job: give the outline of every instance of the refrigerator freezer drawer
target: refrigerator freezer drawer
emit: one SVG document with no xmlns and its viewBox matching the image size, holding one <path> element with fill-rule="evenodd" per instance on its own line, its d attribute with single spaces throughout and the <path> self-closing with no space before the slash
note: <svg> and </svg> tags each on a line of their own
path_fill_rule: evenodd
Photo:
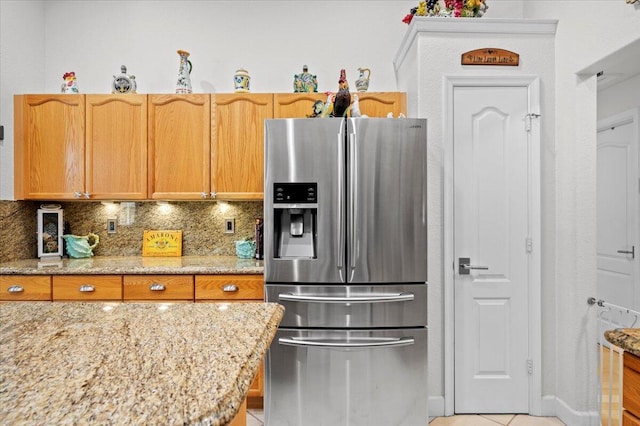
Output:
<svg viewBox="0 0 640 426">
<path fill-rule="evenodd" d="M 279 329 L 266 357 L 265 408 L 265 424 L 283 426 L 325 425 L 330 426 L 387 425 L 422 426 L 428 424 L 427 359 L 427 329 L 423 328 L 376 330 L 311 330 Z"/>
<path fill-rule="evenodd" d="M 285 308 L 285 312 L 280 327 L 363 328 L 419 327 L 427 325 L 427 284 L 365 285 L 304 285 L 266 284 L 266 301 L 282 304 Z"/>
</svg>

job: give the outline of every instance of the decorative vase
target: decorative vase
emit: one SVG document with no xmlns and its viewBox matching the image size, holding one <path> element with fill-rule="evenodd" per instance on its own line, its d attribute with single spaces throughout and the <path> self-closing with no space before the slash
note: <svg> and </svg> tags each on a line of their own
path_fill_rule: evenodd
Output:
<svg viewBox="0 0 640 426">
<path fill-rule="evenodd" d="M 368 68 L 358 68 L 359 73 L 359 77 L 356 81 L 356 88 L 358 92 L 365 92 L 368 90 L 371 72 Z"/>
<path fill-rule="evenodd" d="M 126 94 L 136 94 L 137 84 L 134 75 L 127 75 L 127 66 L 123 65 L 121 67 L 121 74 L 118 76 L 113 75 L 112 89 L 112 93 L 117 94 L 117 93 Z"/>
<path fill-rule="evenodd" d="M 90 232 L 87 236 L 65 235 L 62 236 L 66 243 L 66 248 L 67 252 L 71 258 L 85 258 L 93 256 L 93 249 L 99 244 L 99 235 Z M 89 239 L 92 239 L 92 244 L 89 243 Z"/>
<path fill-rule="evenodd" d="M 250 77 L 248 71 L 244 69 L 238 69 L 234 75 L 234 85 L 236 93 L 246 92 L 250 92 Z"/>
<path fill-rule="evenodd" d="M 303 65 L 303 72 L 300 74 L 295 74 L 293 83 L 294 93 L 306 93 L 317 92 L 317 88 L 318 84 L 316 75 L 309 73 L 307 65 Z"/>
<path fill-rule="evenodd" d="M 253 240 L 243 240 L 239 241 L 235 241 L 236 250 L 236 254 L 238 258 L 247 259 L 254 258 L 256 251 L 256 242 Z"/>
<path fill-rule="evenodd" d="M 188 58 L 190 54 L 186 51 L 182 50 L 177 51 L 180 57 L 180 61 L 178 74 L 178 78 L 176 86 L 176 93 L 192 93 L 192 87 L 190 78 L 190 74 L 192 70 L 192 64 Z"/>
<path fill-rule="evenodd" d="M 62 84 L 61 91 L 63 93 L 79 93 L 79 91 L 76 80 L 75 72 L 71 71 L 73 72 L 68 72 L 63 75 L 63 80 L 66 82 Z"/>
</svg>

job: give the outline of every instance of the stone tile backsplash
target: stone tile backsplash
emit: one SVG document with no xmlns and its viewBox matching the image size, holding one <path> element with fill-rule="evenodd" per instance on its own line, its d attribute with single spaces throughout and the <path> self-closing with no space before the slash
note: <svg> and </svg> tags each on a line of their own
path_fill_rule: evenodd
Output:
<svg viewBox="0 0 640 426">
<path fill-rule="evenodd" d="M 91 232 L 99 235 L 100 242 L 93 252 L 98 256 L 133 256 L 142 254 L 142 239 L 144 230 L 183 230 L 183 255 L 235 255 L 234 241 L 254 236 L 255 219 L 263 216 L 263 202 L 230 202 L 214 201 L 170 202 L 164 206 L 152 201 L 107 203 L 93 202 L 59 202 L 64 210 L 64 219 L 69 225 L 69 232 L 76 235 L 85 235 Z M 0 201 L 0 262 L 38 257 L 36 232 L 37 210 L 42 203 L 29 201 Z M 235 234 L 224 233 L 226 218 L 235 219 Z M 116 218 L 117 232 L 112 234 L 107 233 L 107 223 L 110 218 Z"/>
</svg>

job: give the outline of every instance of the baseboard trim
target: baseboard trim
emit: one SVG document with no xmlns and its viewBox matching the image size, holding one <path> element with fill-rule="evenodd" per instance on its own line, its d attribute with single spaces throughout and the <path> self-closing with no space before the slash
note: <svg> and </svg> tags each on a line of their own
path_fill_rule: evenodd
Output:
<svg viewBox="0 0 640 426">
<path fill-rule="evenodd" d="M 547 402 L 550 405 L 555 405 L 555 416 L 559 418 L 563 422 L 568 425 L 583 426 L 600 426 L 600 416 L 598 411 L 577 411 L 570 407 L 566 402 L 559 398 L 555 397 L 543 397 L 543 412 L 547 411 Z"/>
<path fill-rule="evenodd" d="M 445 416 L 444 401 L 444 396 L 430 396 L 428 400 L 428 414 L 429 418 L 437 417 L 441 417 Z"/>
</svg>

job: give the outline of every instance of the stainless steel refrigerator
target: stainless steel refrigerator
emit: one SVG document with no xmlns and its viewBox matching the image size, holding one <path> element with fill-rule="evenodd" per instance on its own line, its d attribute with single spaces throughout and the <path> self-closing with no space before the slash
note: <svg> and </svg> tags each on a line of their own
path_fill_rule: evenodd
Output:
<svg viewBox="0 0 640 426">
<path fill-rule="evenodd" d="M 427 344 L 427 124 L 425 119 L 329 118 L 325 119 L 281 119 L 265 121 L 264 267 L 266 300 L 285 305 L 285 314 L 265 359 L 265 421 L 268 426 L 343 425 L 426 425 L 428 421 Z"/>
</svg>

